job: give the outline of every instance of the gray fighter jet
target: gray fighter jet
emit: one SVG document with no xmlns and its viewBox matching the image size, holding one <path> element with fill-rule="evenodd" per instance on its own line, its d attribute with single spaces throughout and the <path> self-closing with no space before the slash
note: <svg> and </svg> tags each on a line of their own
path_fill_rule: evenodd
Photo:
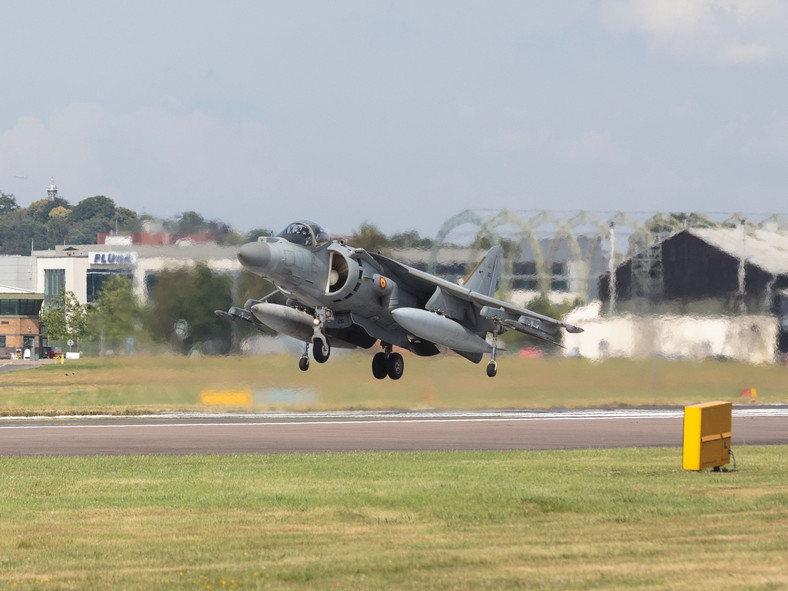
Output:
<svg viewBox="0 0 788 591">
<path fill-rule="evenodd" d="M 493 378 L 497 373 L 498 336 L 510 329 L 553 343 L 562 327 L 569 332 L 582 332 L 580 328 L 494 298 L 501 258 L 501 246 L 491 248 L 461 285 L 450 282 L 383 256 L 333 240 L 323 228 L 311 221 L 299 221 L 289 225 L 275 237 L 264 237 L 240 247 L 237 258 L 246 269 L 269 280 L 278 288 L 260 300 L 248 300 L 243 308 L 233 307 L 227 312 L 216 310 L 217 315 L 264 330 L 264 326 L 304 342 L 306 347 L 298 365 L 303 372 L 309 368 L 309 346 L 316 363 L 328 361 L 332 347 L 369 349 L 379 342 L 383 350 L 372 357 L 372 371 L 375 378 L 400 379 L 404 369 L 403 356 L 392 349 L 396 346 L 421 356 L 439 354 L 439 344 L 478 364 L 487 353 L 491 355 L 486 374 Z"/>
</svg>

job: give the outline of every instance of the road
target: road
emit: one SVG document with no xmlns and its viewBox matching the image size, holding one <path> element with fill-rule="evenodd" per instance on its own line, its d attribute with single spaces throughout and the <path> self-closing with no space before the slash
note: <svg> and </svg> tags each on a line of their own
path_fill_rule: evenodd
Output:
<svg viewBox="0 0 788 591">
<path fill-rule="evenodd" d="M 216 414 L 171 414 L 131 417 L 0 418 L 0 455 L 11 456 L 47 455 L 70 455 L 295 453 L 366 451 L 569 449 L 576 448 L 682 446 L 683 409 L 679 408 L 651 409 L 527 411 L 343 412 Z M 735 407 L 733 413 L 733 446 L 761 444 L 788 444 L 788 405 Z"/>
</svg>

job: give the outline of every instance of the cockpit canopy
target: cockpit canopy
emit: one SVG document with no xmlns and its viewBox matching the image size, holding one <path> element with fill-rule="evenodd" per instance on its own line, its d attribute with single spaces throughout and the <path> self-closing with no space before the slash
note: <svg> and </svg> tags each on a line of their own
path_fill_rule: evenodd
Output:
<svg viewBox="0 0 788 591">
<path fill-rule="evenodd" d="M 276 236 L 298 245 L 312 248 L 318 248 L 330 242 L 330 235 L 319 225 L 313 222 L 306 220 L 301 220 L 290 224 Z"/>
</svg>

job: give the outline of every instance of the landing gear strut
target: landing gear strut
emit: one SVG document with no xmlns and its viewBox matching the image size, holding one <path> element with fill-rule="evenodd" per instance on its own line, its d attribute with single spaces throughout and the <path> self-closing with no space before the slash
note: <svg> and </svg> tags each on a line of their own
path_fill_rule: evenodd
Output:
<svg viewBox="0 0 788 591">
<path fill-rule="evenodd" d="M 373 358 L 372 363 L 372 371 L 375 378 L 381 380 L 388 377 L 393 380 L 397 380 L 402 377 L 404 370 L 404 360 L 401 354 L 392 352 L 392 346 L 387 344 L 383 344 L 385 351 L 377 353 Z"/>
</svg>

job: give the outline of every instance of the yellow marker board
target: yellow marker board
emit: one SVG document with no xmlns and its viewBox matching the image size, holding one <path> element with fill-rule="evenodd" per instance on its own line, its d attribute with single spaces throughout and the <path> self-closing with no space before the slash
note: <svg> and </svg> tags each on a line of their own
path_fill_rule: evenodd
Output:
<svg viewBox="0 0 788 591">
<path fill-rule="evenodd" d="M 204 390 L 201 394 L 201 399 L 203 404 L 212 405 L 250 405 L 253 401 L 253 394 L 251 390 L 233 391 L 226 391 Z"/>
<path fill-rule="evenodd" d="M 683 465 L 684 470 L 698 470 L 730 464 L 731 425 L 732 407 L 732 402 L 709 402 L 685 407 L 684 420 Z"/>
</svg>

